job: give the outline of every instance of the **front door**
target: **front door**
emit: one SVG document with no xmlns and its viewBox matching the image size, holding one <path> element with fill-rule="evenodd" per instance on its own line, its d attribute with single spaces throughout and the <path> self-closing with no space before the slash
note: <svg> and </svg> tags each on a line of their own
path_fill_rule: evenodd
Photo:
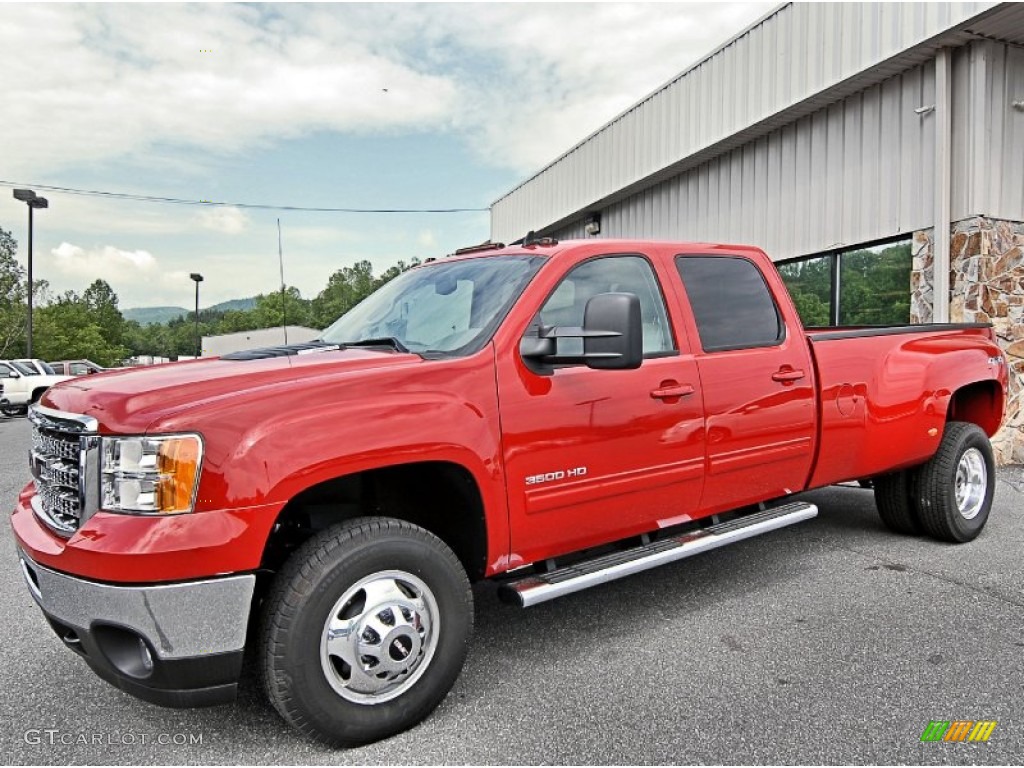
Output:
<svg viewBox="0 0 1024 768">
<path fill-rule="evenodd" d="M 510 512 L 512 567 L 683 521 L 697 508 L 701 494 L 704 456 L 702 402 L 696 363 L 692 354 L 680 351 L 668 319 L 663 293 L 651 262 L 641 255 L 608 255 L 584 261 L 570 270 L 540 309 L 534 323 L 549 326 L 581 326 L 587 299 L 603 292 L 629 292 L 639 296 L 644 327 L 644 361 L 635 370 L 592 370 L 581 364 L 557 366 L 545 375 L 531 370 L 516 353 L 501 360 L 497 373 Z M 559 355 L 582 352 L 580 339 L 559 339 Z"/>
</svg>

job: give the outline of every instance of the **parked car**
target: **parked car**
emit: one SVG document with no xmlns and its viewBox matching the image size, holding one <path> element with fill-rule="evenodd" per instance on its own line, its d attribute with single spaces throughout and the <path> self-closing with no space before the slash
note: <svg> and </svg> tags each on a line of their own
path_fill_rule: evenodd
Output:
<svg viewBox="0 0 1024 768">
<path fill-rule="evenodd" d="M 19 360 L 0 360 L 0 377 L 4 382 L 4 396 L 0 404 L 0 411 L 9 416 L 24 414 L 29 404 L 36 402 L 48 387 L 72 377 L 40 374 L 35 367 Z"/>
<path fill-rule="evenodd" d="M 54 386 L 32 410 L 32 480 L 17 500 L 12 523 L 28 588 L 60 639 L 106 681 L 143 699 L 172 707 L 231 701 L 247 647 L 261 668 L 265 693 L 283 718 L 303 733 L 332 744 L 354 744 L 393 735 L 426 717 L 448 693 L 463 666 L 473 622 L 472 580 L 495 580 L 504 599 L 526 607 L 815 517 L 818 508 L 794 493 L 845 481 L 872 480 L 881 520 L 894 531 L 962 543 L 979 536 L 989 516 L 995 482 L 990 436 L 1000 427 L 1007 393 L 1007 361 L 986 323 L 805 330 L 779 275 L 763 251 L 746 246 L 601 240 L 569 242 L 529 239 L 518 245 L 430 262 L 393 279 L 310 342 L 125 372 Z M 631 658 L 621 658 L 612 673 L 628 677 Z"/>
<path fill-rule="evenodd" d="M 93 374 L 105 371 L 107 369 L 87 359 L 79 359 L 81 360 L 59 361 L 49 363 L 49 366 L 58 374 L 74 376 L 79 376 Z"/>
<path fill-rule="evenodd" d="M 47 363 L 40 359 L 16 359 L 14 361 L 30 368 L 40 375 L 54 375 L 58 373 Z"/>
</svg>

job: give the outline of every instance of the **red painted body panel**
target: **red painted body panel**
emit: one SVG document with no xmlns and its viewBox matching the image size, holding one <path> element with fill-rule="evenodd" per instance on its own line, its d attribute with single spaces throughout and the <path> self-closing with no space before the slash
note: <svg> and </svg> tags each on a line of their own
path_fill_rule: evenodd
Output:
<svg viewBox="0 0 1024 768">
<path fill-rule="evenodd" d="M 820 455 L 810 486 L 815 487 L 847 480 L 867 477 L 924 462 L 938 449 L 951 395 L 960 388 L 976 382 L 993 381 L 1005 392 L 1008 385 L 1006 365 L 990 362 L 1003 356 L 989 329 L 964 329 L 953 331 L 916 332 L 894 335 L 842 338 L 818 341 L 809 336 L 820 374 L 822 437 Z"/>
<path fill-rule="evenodd" d="M 193 580 L 226 573 L 251 571 L 258 568 L 264 545 L 282 504 L 159 517 L 146 517 L 99 512 L 90 519 L 69 540 L 59 537 L 40 524 L 28 504 L 34 490 L 31 484 L 21 492 L 10 522 L 19 544 L 33 560 L 48 567 L 99 581 L 137 583 Z"/>
<path fill-rule="evenodd" d="M 426 360 L 414 355 L 359 349 L 247 361 L 210 360 L 99 374 L 52 387 L 42 400 L 49 407 L 96 417 L 103 435 L 198 431 L 205 450 L 195 513 L 173 517 L 143 517 L 98 513 L 67 541 L 45 530 L 28 507 L 32 485 L 22 493 L 12 520 L 17 541 L 38 561 L 55 569 L 112 582 L 173 581 L 255 569 L 280 508 L 298 493 L 325 480 L 369 469 L 418 461 L 447 461 L 468 470 L 480 491 L 487 522 L 487 574 L 817 485 L 867 476 L 923 461 L 934 451 L 952 395 L 959 387 L 979 381 L 995 382 L 1005 394 L 1006 370 L 992 361 L 999 353 L 990 330 L 948 330 L 827 340 L 805 335 L 781 280 L 763 252 L 746 246 L 593 240 L 525 250 L 549 257 L 483 350 L 459 359 Z M 519 341 L 532 318 L 562 277 L 576 264 L 595 255 L 643 253 L 652 263 L 665 295 L 679 353 L 647 359 L 638 370 L 612 372 L 567 366 L 546 377 L 529 371 L 518 354 Z M 704 353 L 673 258 L 678 254 L 730 254 L 751 259 L 763 272 L 788 328 L 784 343 L 767 349 Z M 674 384 L 691 385 L 694 393 L 678 398 L 654 398 L 650 392 Z M 561 472 L 567 476 L 528 484 L 526 478 Z M 776 380 L 778 372 L 803 374 L 793 380 Z"/>
</svg>

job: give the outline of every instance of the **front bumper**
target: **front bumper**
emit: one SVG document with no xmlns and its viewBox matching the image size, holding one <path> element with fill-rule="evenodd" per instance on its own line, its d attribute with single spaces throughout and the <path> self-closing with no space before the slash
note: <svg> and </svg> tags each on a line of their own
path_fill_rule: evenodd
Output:
<svg viewBox="0 0 1024 768">
<path fill-rule="evenodd" d="M 63 643 L 84 658 L 97 675 L 120 689 L 152 703 L 173 707 L 203 706 L 228 702 L 235 698 L 255 582 L 254 574 L 236 575 L 189 582 L 141 586 L 112 585 L 70 576 L 41 566 L 19 549 L 20 565 L 30 593 Z"/>
</svg>

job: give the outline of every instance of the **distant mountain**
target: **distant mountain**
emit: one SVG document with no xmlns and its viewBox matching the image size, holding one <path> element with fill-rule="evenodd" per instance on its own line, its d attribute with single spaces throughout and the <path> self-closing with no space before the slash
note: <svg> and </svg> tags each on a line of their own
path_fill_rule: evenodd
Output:
<svg viewBox="0 0 1024 768">
<path fill-rule="evenodd" d="M 229 311 L 240 311 L 252 309 L 256 304 L 256 297 L 230 300 L 200 310 L 205 312 L 205 309 L 224 312 Z"/>
<path fill-rule="evenodd" d="M 165 307 L 147 307 L 124 309 L 122 314 L 125 319 L 130 321 L 134 320 L 141 325 L 158 324 L 166 323 L 178 317 L 189 314 L 192 310 L 180 307 Z M 240 311 L 251 309 L 256 305 L 256 297 L 251 297 L 240 299 L 229 300 L 209 307 L 201 308 L 201 313 L 209 310 L 224 312 L 233 310 Z"/>
<path fill-rule="evenodd" d="M 162 307 L 147 307 L 126 309 L 122 310 L 122 314 L 125 320 L 138 322 L 141 325 L 159 324 L 166 323 L 180 316 L 186 315 L 190 310 L 179 307 L 172 307 L 164 306 Z"/>
</svg>

